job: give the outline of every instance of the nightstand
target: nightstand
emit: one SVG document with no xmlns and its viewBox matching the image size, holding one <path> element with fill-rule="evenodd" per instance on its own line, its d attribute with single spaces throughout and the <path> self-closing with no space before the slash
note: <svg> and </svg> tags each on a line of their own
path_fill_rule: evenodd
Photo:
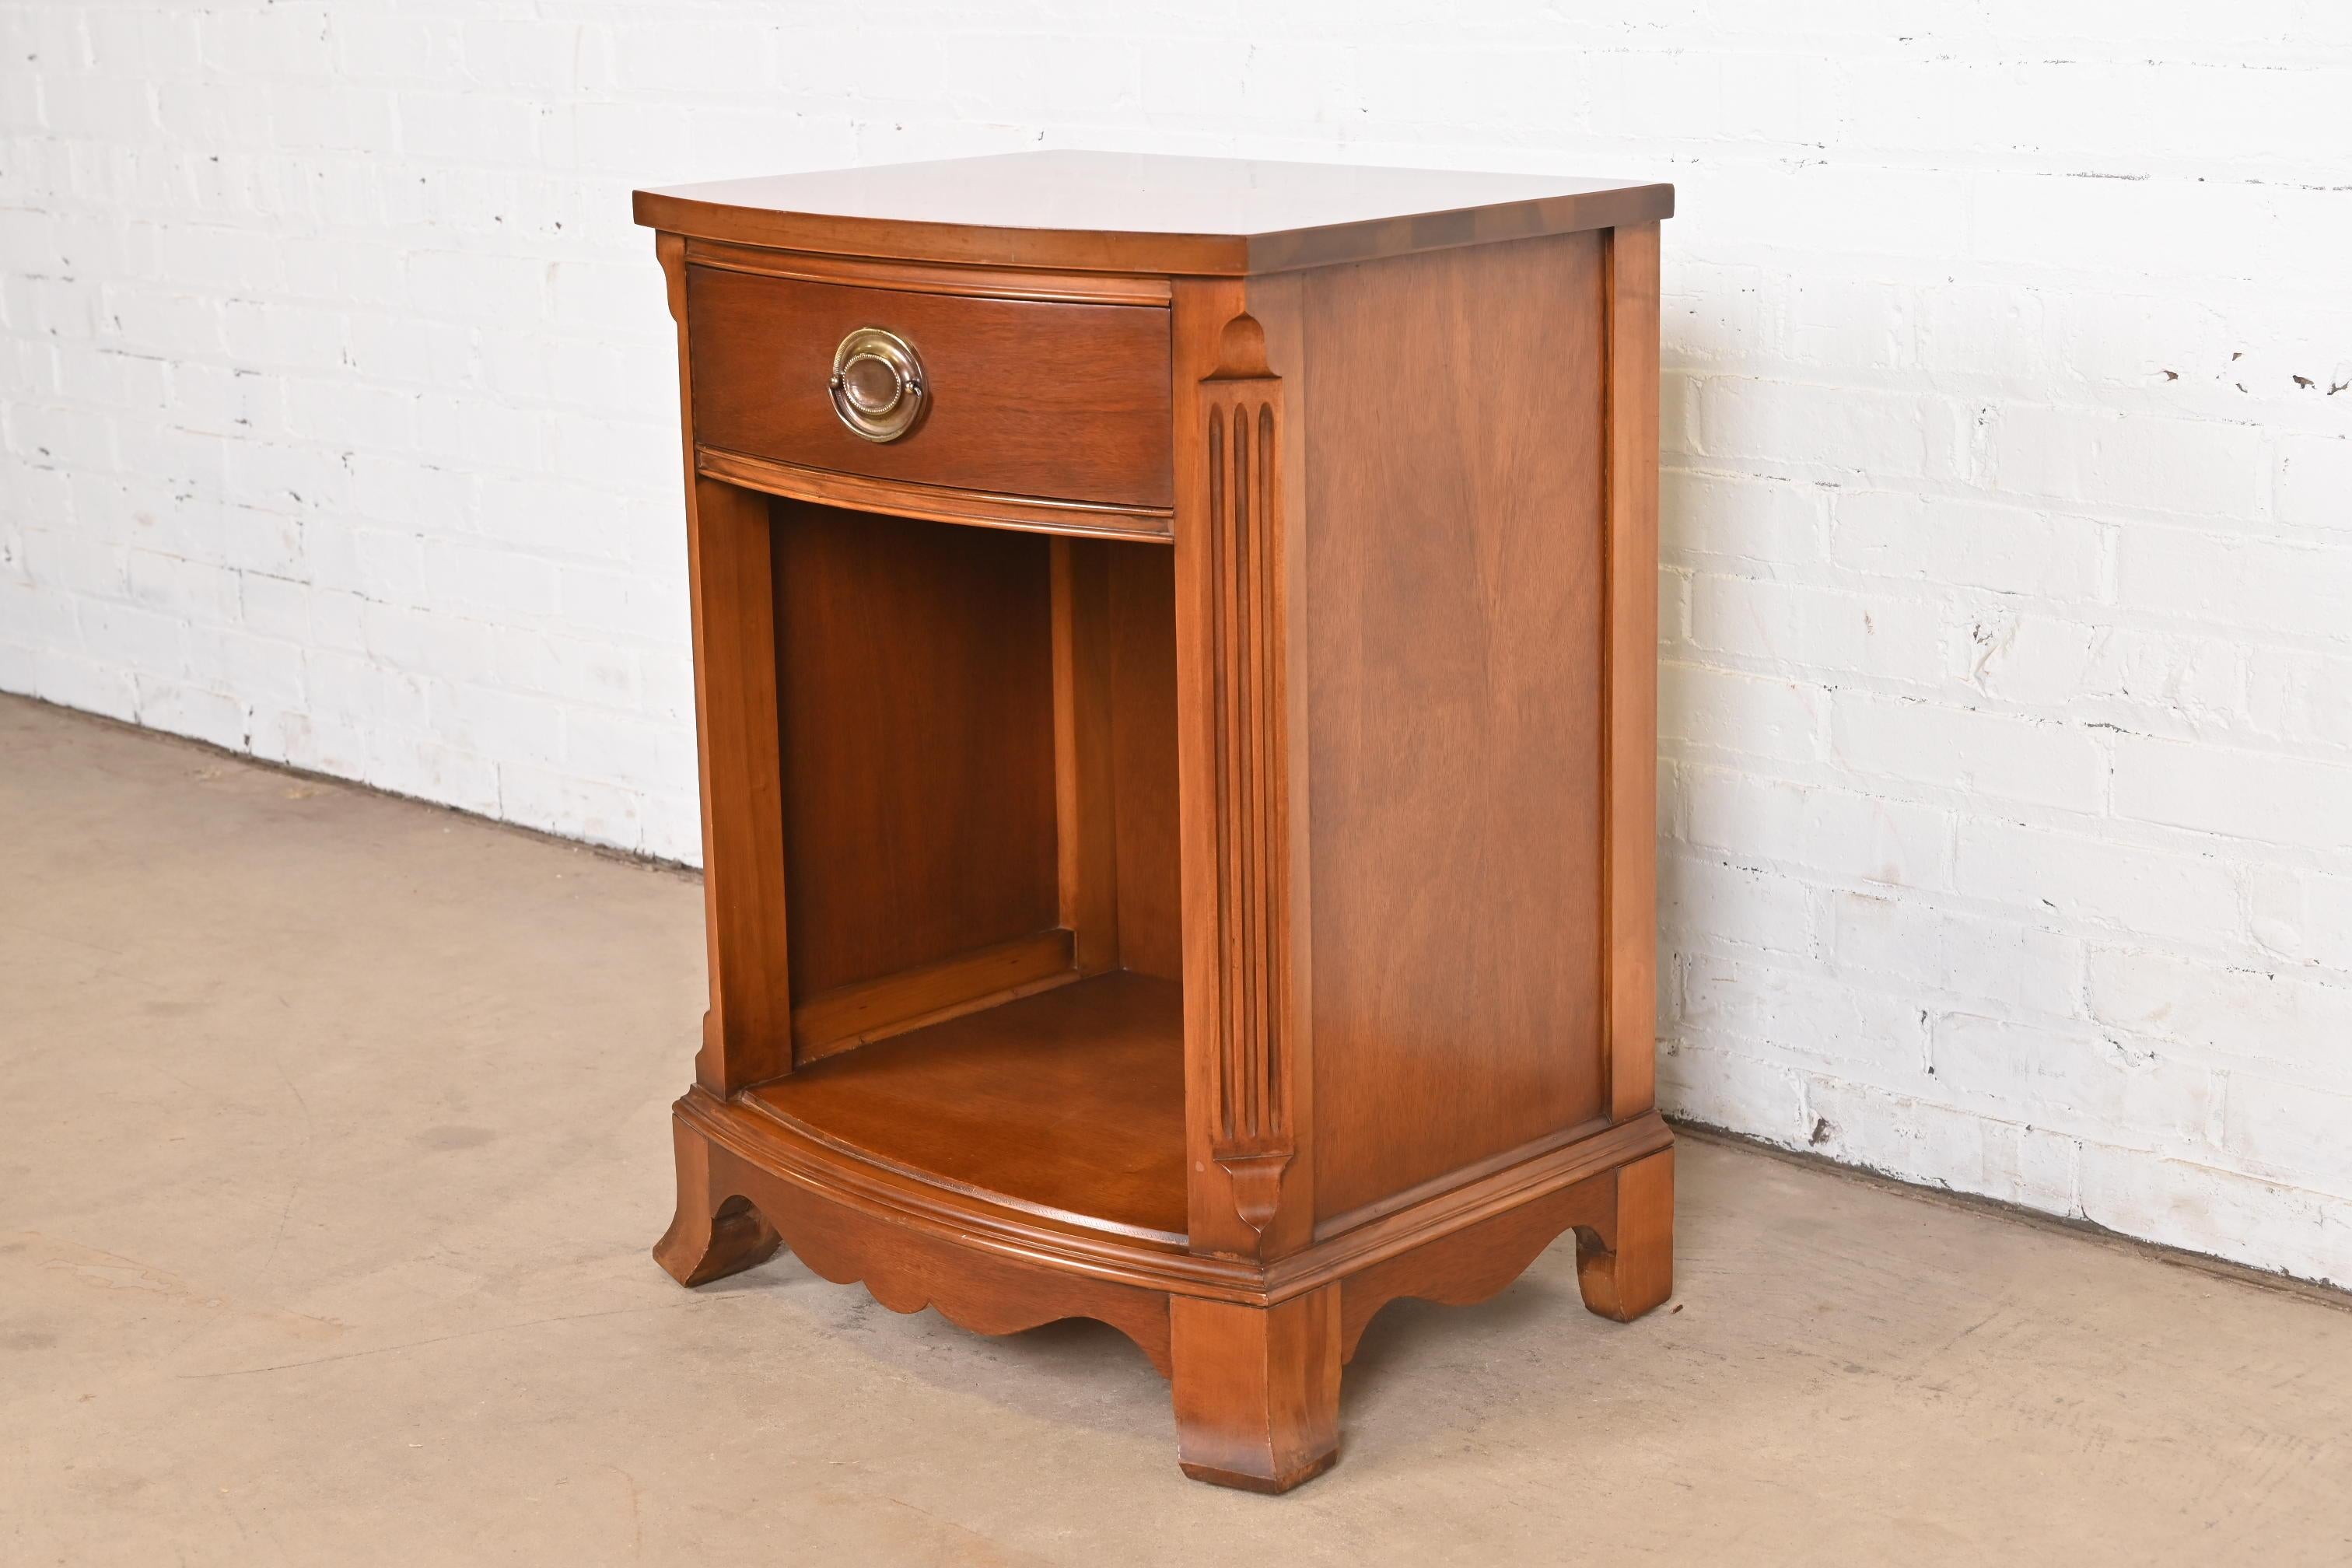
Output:
<svg viewBox="0 0 2352 1568">
<path fill-rule="evenodd" d="M 1587 1306 L 1628 1320 L 1671 1292 L 1673 1142 L 1653 1100 L 1659 229 L 1670 185 L 1055 152 L 641 191 L 678 326 L 711 986 L 694 1085 L 675 1108 L 677 1214 L 656 1257 L 689 1286 L 751 1266 L 784 1243 L 820 1275 L 992 1333 L 1084 1315 L 1116 1325 L 1172 1380 L 1183 1468 L 1203 1480 L 1282 1491 L 1336 1458 L 1340 1368 L 1386 1301 L 1482 1300 L 1571 1230 Z"/>
</svg>

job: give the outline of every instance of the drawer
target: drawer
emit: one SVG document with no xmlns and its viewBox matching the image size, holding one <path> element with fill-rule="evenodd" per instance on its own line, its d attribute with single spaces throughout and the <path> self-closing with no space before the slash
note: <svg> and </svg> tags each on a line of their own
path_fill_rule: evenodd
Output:
<svg viewBox="0 0 2352 1568">
<path fill-rule="evenodd" d="M 1163 307 L 1013 300 L 851 286 L 689 265 L 686 286 L 696 439 L 702 446 L 835 472 L 1008 495 L 1147 509 L 1172 505 L 1170 314 Z M 853 331 L 878 327 L 903 342 L 919 363 L 923 411 L 908 433 L 879 442 L 853 432 L 835 405 L 835 353 Z"/>
</svg>

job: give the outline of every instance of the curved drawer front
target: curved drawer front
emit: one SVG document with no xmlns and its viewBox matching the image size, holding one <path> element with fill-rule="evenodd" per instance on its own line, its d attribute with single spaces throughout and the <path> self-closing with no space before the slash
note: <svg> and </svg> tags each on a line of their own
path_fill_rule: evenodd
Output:
<svg viewBox="0 0 2352 1568">
<path fill-rule="evenodd" d="M 832 472 L 1024 497 L 1146 509 L 1172 505 L 1170 314 L 1149 305 L 1066 303 L 856 287 L 692 266 L 686 271 L 694 423 L 699 445 Z M 908 433 L 883 441 L 855 433 L 835 404 L 835 354 L 852 332 L 876 328 L 904 342 L 919 362 L 922 413 Z"/>
</svg>

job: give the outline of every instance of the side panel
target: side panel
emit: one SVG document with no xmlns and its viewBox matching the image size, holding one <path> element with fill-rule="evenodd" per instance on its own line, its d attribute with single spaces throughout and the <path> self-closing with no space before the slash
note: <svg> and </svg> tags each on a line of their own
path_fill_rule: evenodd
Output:
<svg viewBox="0 0 2352 1568">
<path fill-rule="evenodd" d="M 1656 844 L 1660 226 L 1653 222 L 1618 228 L 1609 236 L 1609 1051 L 1613 1119 L 1622 1122 L 1654 1104 L 1657 924 L 1655 906 Z"/>
<path fill-rule="evenodd" d="M 1076 967 L 1082 974 L 1119 968 L 1171 980 L 1181 979 L 1182 960 L 1179 857 L 1173 552 L 1166 547 L 1078 539 L 1053 541 L 1057 812 L 1061 853 L 1062 924 L 1076 936 Z"/>
<path fill-rule="evenodd" d="M 1117 820 L 1118 919 L 1122 965 L 1141 973 L 1181 980 L 1182 966 L 1179 856 L 1173 552 L 1165 548 L 1109 545 L 1113 689 L 1116 709 L 1113 748 Z"/>
<path fill-rule="evenodd" d="M 1306 626 L 1311 774 L 1317 1220 L 1322 1230 L 1377 1212 L 1401 1194 L 1608 1116 L 1610 1087 L 1604 1061 L 1608 542 L 1605 235 L 1588 233 L 1401 258 L 1304 274 L 1304 337 L 1314 395 L 1306 404 L 1306 570 L 1314 601 Z"/>
<path fill-rule="evenodd" d="M 696 476 L 695 426 L 682 239 L 666 233 L 656 239 L 678 337 L 687 527 L 704 860 L 709 998 L 697 1064 L 698 1081 L 719 1096 L 790 1071 L 792 1059 L 772 610 L 766 498 Z"/>
</svg>

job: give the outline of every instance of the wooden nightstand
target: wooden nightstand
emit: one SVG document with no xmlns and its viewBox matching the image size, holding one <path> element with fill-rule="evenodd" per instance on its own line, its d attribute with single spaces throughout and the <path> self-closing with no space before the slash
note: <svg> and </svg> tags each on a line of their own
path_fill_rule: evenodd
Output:
<svg viewBox="0 0 2352 1568">
<path fill-rule="evenodd" d="M 712 992 L 693 1087 L 675 1107 L 677 1214 L 656 1257 L 689 1286 L 751 1266 L 784 1241 L 818 1274 L 992 1333 L 1085 1315 L 1117 1325 L 1172 1378 L 1183 1468 L 1202 1479 L 1280 1491 L 1335 1458 L 1339 1371 L 1377 1309 L 1395 1298 L 1484 1299 L 1572 1227 L 1587 1306 L 1628 1320 L 1671 1292 L 1672 1139 L 1653 1101 L 1658 256 L 1670 185 L 1087 153 L 1038 153 L 643 191 L 679 332 Z"/>
</svg>

